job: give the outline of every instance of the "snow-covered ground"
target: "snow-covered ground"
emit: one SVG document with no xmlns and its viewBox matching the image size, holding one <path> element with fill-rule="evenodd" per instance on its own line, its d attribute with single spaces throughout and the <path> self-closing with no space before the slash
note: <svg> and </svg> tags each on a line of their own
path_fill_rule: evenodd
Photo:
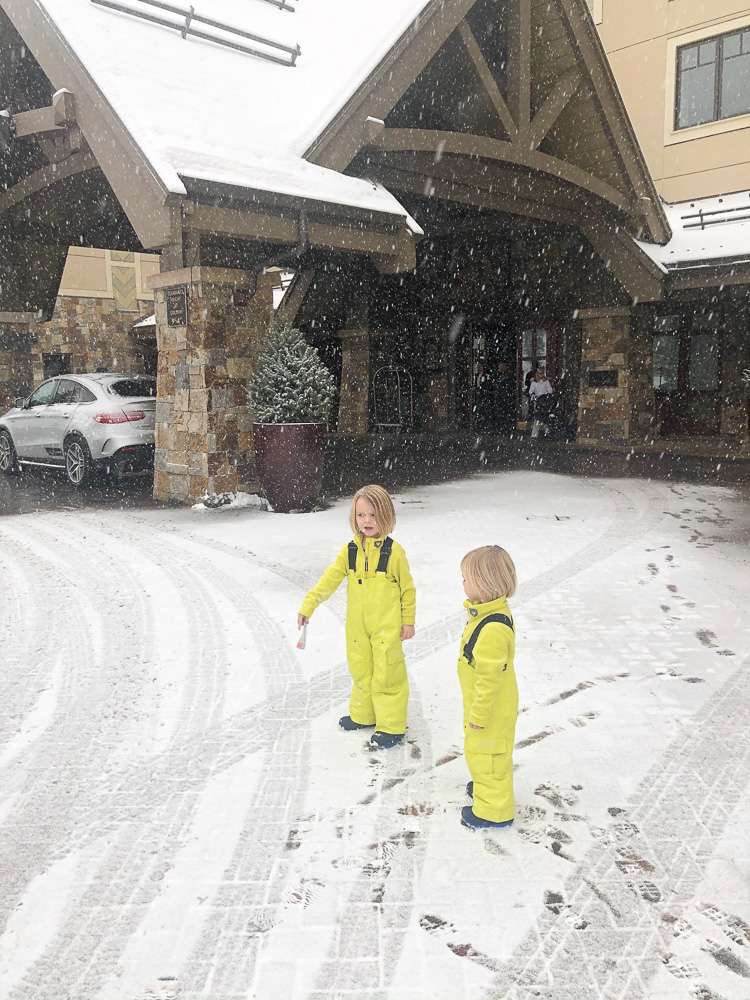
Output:
<svg viewBox="0 0 750 1000">
<path fill-rule="evenodd" d="M 348 537 L 348 502 L 308 515 L 274 515 L 255 508 L 58 511 L 6 517 L 1 521 L 5 646 L 2 700 L 3 935 L 0 944 L 1 1000 L 132 1000 L 153 996 L 223 1000 L 455 1000 L 502 997 L 559 1000 L 746 1000 L 750 993 L 750 809 L 748 786 L 750 735 L 750 515 L 741 490 L 634 480 L 589 480 L 514 471 L 414 489 L 396 495 L 397 537 L 407 549 L 418 590 L 417 637 L 406 646 L 412 692 L 407 740 L 396 751 L 366 752 L 365 738 L 336 728 L 347 704 L 343 590 L 314 614 L 305 651 L 296 650 L 296 613 L 302 596 Z M 490 541 L 505 545 L 516 561 L 521 585 L 513 602 L 521 705 L 515 757 L 517 820 L 512 829 L 483 834 L 459 826 L 466 779 L 455 656 L 464 618 L 459 561 L 467 549 Z"/>
</svg>

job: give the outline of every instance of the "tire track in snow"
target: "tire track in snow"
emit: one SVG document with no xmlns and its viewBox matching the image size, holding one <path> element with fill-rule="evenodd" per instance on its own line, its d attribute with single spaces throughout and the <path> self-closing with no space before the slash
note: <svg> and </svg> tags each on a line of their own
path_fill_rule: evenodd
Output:
<svg viewBox="0 0 750 1000">
<path fill-rule="evenodd" d="M 107 813 L 126 816 L 125 830 L 101 864 L 95 887 L 80 900 L 75 932 L 59 935 L 56 947 L 46 954 L 35 977 L 28 976 L 25 984 L 32 992 L 17 990 L 13 996 L 36 996 L 35 991 L 55 968 L 58 995 L 79 998 L 94 995 L 123 951 L 146 908 L 159 892 L 158 885 L 189 830 L 200 791 L 207 780 L 227 766 L 221 738 L 217 740 L 214 725 L 220 706 L 214 697 L 197 688 L 189 703 L 197 710 L 166 752 L 155 756 L 155 772 L 145 780 L 140 771 L 124 776 L 120 789 L 109 801 Z M 279 630 L 271 625 L 263 607 L 233 579 L 202 565 L 199 573 L 192 570 L 193 553 L 184 551 L 182 546 L 160 539 L 162 555 L 170 560 L 169 571 L 183 583 L 190 582 L 205 602 L 206 583 L 257 623 L 255 632 L 265 637 L 260 644 L 260 653 L 272 653 L 278 663 Z M 223 663 L 223 645 L 214 637 L 222 635 L 218 616 L 202 622 L 194 600 L 190 622 L 195 622 L 197 640 L 193 645 L 200 651 L 201 641 L 213 641 L 214 671 Z M 287 654 L 288 678 L 279 667 L 269 674 L 269 696 L 281 697 L 291 681 L 298 680 L 297 659 Z M 207 673 L 205 656 L 197 656 L 192 678 L 200 680 Z M 104 936 L 101 932 L 101 912 L 110 909 L 114 915 Z M 153 546 L 153 531 L 143 536 L 144 547 Z M 213 705 L 215 710 L 207 717 L 203 705 Z M 101 831 L 87 830 L 86 840 Z M 72 971 L 77 967 L 85 970 L 79 975 Z M 231 718 L 226 728 L 231 733 L 233 726 Z M 164 788 L 175 790 L 167 796 Z"/>
<path fill-rule="evenodd" d="M 48 535 L 43 521 L 35 523 L 33 535 L 24 532 L 17 519 L 9 535 L 12 546 L 36 553 L 35 566 L 48 564 L 44 571 L 44 580 L 54 579 L 57 597 L 64 595 L 64 609 L 57 602 L 43 634 L 43 654 L 52 666 L 61 658 L 63 665 L 53 717 L 44 731 L 6 766 L 8 791 L 18 790 L 10 815 L 6 819 L 2 850 L 7 859 L 0 922 L 2 927 L 31 879 L 43 870 L 57 841 L 73 832 L 83 819 L 79 803 L 92 771 L 95 775 L 106 761 L 111 749 L 127 737 L 133 693 L 141 681 L 138 677 L 121 678 L 116 670 L 108 669 L 107 657 L 102 656 L 102 619 L 106 616 L 112 638 L 123 643 L 130 632 L 124 608 L 103 608 L 104 600 L 98 596 L 102 569 L 118 567 L 109 554 L 98 554 L 96 559 L 87 558 L 68 538 Z M 75 567 L 75 580 L 71 586 L 63 573 L 66 566 Z M 50 546 L 50 559 L 44 559 L 44 546 Z M 30 829 L 36 832 L 32 839 L 27 835 Z M 65 627 L 58 627 L 64 617 Z M 86 601 L 79 599 L 85 591 Z"/>
<path fill-rule="evenodd" d="M 22 727 L 25 716 L 34 708 L 40 691 L 49 682 L 52 674 L 49 659 L 45 656 L 47 633 L 54 628 L 59 605 L 58 601 L 42 601 L 40 590 L 29 583 L 32 566 L 38 580 L 46 579 L 55 593 L 64 585 L 63 581 L 48 573 L 48 565 L 26 546 L 6 532 L 0 532 L 3 539 L 1 559 L 3 588 L 2 623 L 4 669 L 0 675 L 0 745 L 13 738 Z"/>
<path fill-rule="evenodd" d="M 125 768 L 114 768 L 114 787 L 99 786 L 80 796 L 81 819 L 69 838 L 61 838 L 59 852 L 63 854 L 89 844 L 106 832 L 114 842 L 104 850 L 97 872 L 75 905 L 75 918 L 68 921 L 48 951 L 13 992 L 14 997 L 36 997 L 43 983 L 55 980 L 56 997 L 85 998 L 96 993 L 126 945 L 148 903 L 158 894 L 158 887 L 171 858 L 180 847 L 179 834 L 190 822 L 199 790 L 198 782 L 183 796 L 183 787 L 174 788 L 174 765 L 190 759 L 189 744 L 211 725 L 221 708 L 222 665 L 224 648 L 220 617 L 203 581 L 203 572 L 179 563 L 168 567 L 168 574 L 181 590 L 190 609 L 186 647 L 189 653 L 183 691 L 180 731 L 173 736 L 168 750 L 160 756 L 162 767 L 144 775 L 142 762 L 128 762 Z M 133 544 L 133 534 L 110 529 L 101 541 L 119 537 Z M 153 539 L 145 539 L 138 563 L 143 566 L 153 545 Z M 103 929 L 102 912 L 111 914 Z M 97 529 L 91 524 L 85 525 L 89 535 Z M 165 796 L 164 789 L 175 789 Z"/>
</svg>

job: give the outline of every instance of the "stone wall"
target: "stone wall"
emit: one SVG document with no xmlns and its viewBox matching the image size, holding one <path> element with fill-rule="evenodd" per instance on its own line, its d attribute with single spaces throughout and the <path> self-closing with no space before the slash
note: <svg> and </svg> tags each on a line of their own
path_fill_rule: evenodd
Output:
<svg viewBox="0 0 750 1000">
<path fill-rule="evenodd" d="M 577 441 L 583 444 L 595 445 L 605 442 L 622 444 L 629 441 L 631 433 L 631 410 L 629 358 L 631 313 L 627 308 L 581 310 L 578 317 L 582 323 L 582 352 Z M 607 387 L 592 386 L 591 372 L 616 372 L 616 385 Z"/>
<path fill-rule="evenodd" d="M 149 301 L 137 300 L 137 309 L 121 310 L 114 299 L 68 296 L 58 296 L 52 320 L 42 323 L 32 320 L 24 325 L 2 323 L 0 334 L 0 363 L 2 367 L 2 407 L 8 407 L 16 396 L 27 395 L 44 380 L 44 355 L 69 355 L 69 371 L 82 373 L 100 370 L 135 372 L 155 371 L 155 333 L 139 338 L 131 329 L 141 316 L 153 311 Z"/>
<path fill-rule="evenodd" d="M 150 280 L 154 288 L 159 353 L 154 496 L 158 499 L 185 502 L 202 496 L 254 486 L 252 424 L 247 405 L 246 385 L 272 318 L 274 275 L 254 275 L 244 271 L 205 267 L 195 267 L 161 274 Z M 186 308 L 185 325 L 175 325 L 175 314 L 168 315 L 167 292 L 184 292 Z"/>
</svg>

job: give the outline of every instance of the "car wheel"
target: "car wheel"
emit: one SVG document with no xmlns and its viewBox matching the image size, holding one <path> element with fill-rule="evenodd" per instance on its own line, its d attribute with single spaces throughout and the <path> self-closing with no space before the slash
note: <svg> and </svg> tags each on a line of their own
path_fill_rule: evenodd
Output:
<svg viewBox="0 0 750 1000">
<path fill-rule="evenodd" d="M 0 470 L 3 474 L 10 475 L 19 472 L 19 467 L 15 448 L 11 437 L 7 430 L 0 430 Z"/>
<path fill-rule="evenodd" d="M 83 438 L 75 436 L 67 440 L 64 448 L 65 470 L 68 481 L 75 487 L 80 488 L 87 484 L 93 476 L 94 466 L 88 446 Z"/>
</svg>

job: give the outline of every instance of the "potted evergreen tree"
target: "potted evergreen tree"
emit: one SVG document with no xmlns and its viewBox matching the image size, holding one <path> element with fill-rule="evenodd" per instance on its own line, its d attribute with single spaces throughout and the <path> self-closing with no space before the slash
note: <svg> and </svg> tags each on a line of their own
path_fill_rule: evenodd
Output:
<svg viewBox="0 0 750 1000">
<path fill-rule="evenodd" d="M 317 350 L 306 343 L 300 331 L 287 324 L 276 323 L 270 328 L 264 347 L 249 381 L 248 395 L 254 423 L 253 428 L 256 465 L 262 488 L 272 508 L 277 511 L 288 512 L 313 499 L 321 491 L 326 440 L 327 418 L 336 393 L 335 380 L 320 359 Z"/>
</svg>

